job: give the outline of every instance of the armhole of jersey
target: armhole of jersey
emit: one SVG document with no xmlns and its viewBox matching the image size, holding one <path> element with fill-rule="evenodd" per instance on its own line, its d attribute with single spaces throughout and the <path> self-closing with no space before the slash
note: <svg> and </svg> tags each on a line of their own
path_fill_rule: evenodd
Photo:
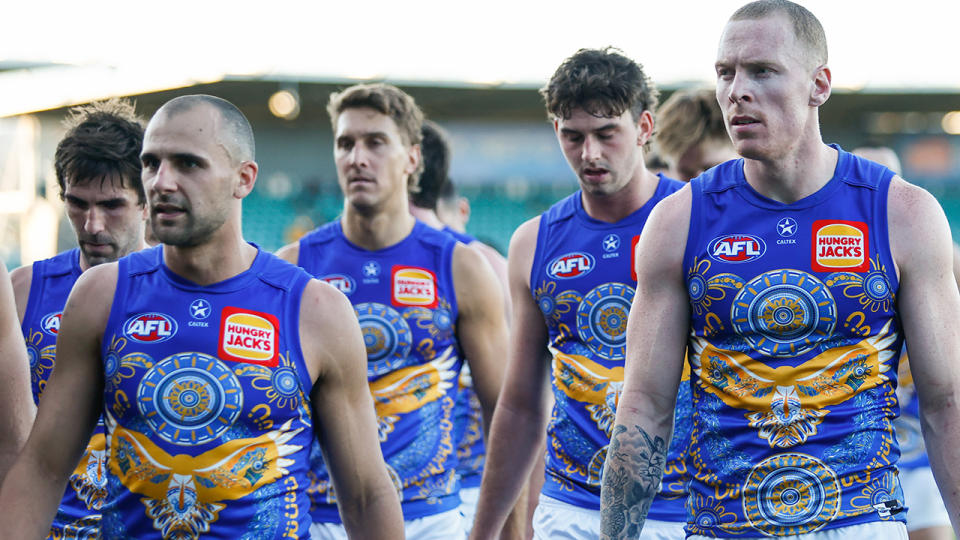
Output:
<svg viewBox="0 0 960 540">
<path fill-rule="evenodd" d="M 888 211 L 889 191 L 893 174 L 891 170 L 883 169 L 885 173 L 878 183 L 877 196 L 875 201 L 876 207 L 872 215 L 876 216 L 874 226 L 877 232 L 874 246 L 878 248 L 879 262 L 885 267 L 890 269 L 886 274 L 891 283 L 891 291 L 899 292 L 899 282 L 892 252 L 889 231 Z"/>
<path fill-rule="evenodd" d="M 28 296 L 27 305 L 25 306 L 23 318 L 21 325 L 21 333 L 26 332 L 28 326 L 35 318 L 35 311 L 37 311 L 40 299 L 43 293 L 43 286 L 46 282 L 43 278 L 43 266 L 44 262 L 42 260 L 32 263 L 30 290 Z"/>
<path fill-rule="evenodd" d="M 702 183 L 699 177 L 690 181 L 691 193 L 691 203 L 687 237 L 682 262 L 683 265 L 682 270 L 685 274 L 687 268 L 691 268 L 693 264 L 692 249 L 699 245 L 699 233 L 702 229 L 701 225 L 703 209 Z"/>
<path fill-rule="evenodd" d="M 453 254 L 459 241 L 452 236 L 448 237 L 452 240 L 442 244 L 440 267 L 444 270 L 442 277 L 444 290 L 450 291 L 449 298 L 451 313 L 451 320 L 457 321 L 458 316 L 458 303 L 453 276 Z"/>
<path fill-rule="evenodd" d="M 305 262 L 304 257 L 305 249 L 304 251 L 305 243 L 302 237 L 298 242 L 298 255 L 296 260 L 295 265 L 306 270 Z M 308 269 L 307 272 L 313 274 Z"/>
<path fill-rule="evenodd" d="M 109 314 L 101 339 L 101 346 L 102 356 L 105 358 L 109 350 L 110 343 L 108 337 L 111 329 L 122 326 L 122 307 L 118 306 L 118 299 L 122 298 L 126 298 L 129 285 L 129 261 L 127 257 L 123 257 L 118 260 L 117 280 Z M 119 328 L 119 334 L 123 335 L 123 329 Z"/>
<path fill-rule="evenodd" d="M 534 252 L 530 270 L 528 288 L 531 296 L 535 296 L 534 292 L 537 286 L 536 280 L 536 276 L 540 275 L 540 271 L 543 263 L 542 259 L 544 250 L 542 244 L 545 241 L 548 218 L 547 213 L 540 215 L 540 222 L 538 223 L 537 236 L 535 244 Z"/>
<path fill-rule="evenodd" d="M 297 278 L 289 290 L 290 299 L 286 302 L 287 310 L 284 317 L 287 329 L 289 352 L 293 357 L 293 362 L 306 397 L 309 401 L 312 390 L 313 382 L 310 377 L 309 371 L 306 365 L 300 337 L 300 315 L 303 297 L 306 288 L 311 279 L 309 275 L 298 271 Z"/>
</svg>

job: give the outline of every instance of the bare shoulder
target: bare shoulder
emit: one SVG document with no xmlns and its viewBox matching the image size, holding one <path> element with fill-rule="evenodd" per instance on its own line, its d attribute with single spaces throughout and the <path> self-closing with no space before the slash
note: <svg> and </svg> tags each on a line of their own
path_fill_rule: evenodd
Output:
<svg viewBox="0 0 960 540">
<path fill-rule="evenodd" d="M 458 242 L 454 249 L 452 262 L 453 266 L 454 277 L 465 275 L 472 275 L 478 272 L 477 265 L 489 265 L 486 259 L 480 251 L 471 246 Z"/>
<path fill-rule="evenodd" d="M 105 328 L 113 302 L 118 276 L 118 264 L 115 262 L 98 265 L 83 272 L 72 289 L 65 306 L 60 336 L 67 334 L 66 328 L 69 326 L 87 331 L 93 335 L 100 335 Z M 67 320 L 74 321 L 72 325 L 65 324 Z"/>
<path fill-rule="evenodd" d="M 911 184 L 899 177 L 894 177 L 890 185 L 888 196 L 888 228 L 892 254 L 899 271 L 929 262 L 939 266 L 941 262 L 952 260 L 953 252 L 950 228 L 943 210 L 936 198 L 921 187 Z"/>
<path fill-rule="evenodd" d="M 351 322 L 349 318 L 355 318 L 353 308 L 346 296 L 335 287 L 321 280 L 311 279 L 304 290 L 301 305 L 301 326 L 305 323 L 309 324 L 309 328 L 315 329 L 310 333 L 315 334 L 317 328 L 324 329 L 331 326 L 336 326 Z M 328 333 L 323 329 L 321 333 Z"/>
<path fill-rule="evenodd" d="M 310 372 L 311 379 L 315 380 L 322 372 L 327 371 L 340 355 L 339 352 L 359 334 L 359 328 L 353 307 L 344 294 L 334 287 L 320 280 L 311 279 L 304 290 L 301 304 L 299 325 L 301 346 L 305 362 Z"/>
<path fill-rule="evenodd" d="M 275 254 L 276 256 L 284 260 L 293 264 L 297 264 L 299 255 L 299 242 L 294 242 L 281 247 Z"/>
<path fill-rule="evenodd" d="M 29 298 L 32 281 L 33 268 L 33 264 L 27 264 L 15 269 L 9 273 L 18 315 L 18 319 L 22 323 Z"/>
<path fill-rule="evenodd" d="M 536 245 L 541 218 L 541 216 L 537 216 L 528 220 L 519 226 L 514 232 L 511 238 L 509 247 L 508 258 L 512 259 L 515 256 L 520 256 L 527 255 L 532 258 L 533 251 Z"/>
<path fill-rule="evenodd" d="M 645 224 L 636 248 L 636 259 L 639 265 L 644 262 L 653 264 L 657 266 L 680 264 L 685 250 L 690 224 L 692 200 L 692 193 L 689 183 L 682 188 L 659 202 L 654 208 Z"/>
</svg>

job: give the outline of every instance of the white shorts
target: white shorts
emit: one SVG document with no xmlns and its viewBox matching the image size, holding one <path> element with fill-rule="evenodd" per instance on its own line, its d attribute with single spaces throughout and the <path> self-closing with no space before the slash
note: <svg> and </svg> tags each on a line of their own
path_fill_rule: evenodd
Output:
<svg viewBox="0 0 960 540">
<path fill-rule="evenodd" d="M 458 510 L 463 518 L 463 528 L 467 536 L 470 534 L 474 520 L 481 487 L 474 487 L 472 488 L 461 488 L 460 493 L 461 504 Z"/>
<path fill-rule="evenodd" d="M 541 494 L 533 518 L 534 540 L 594 540 L 600 537 L 600 512 L 575 506 Z M 647 519 L 639 540 L 684 540 L 684 522 L 667 522 Z"/>
<path fill-rule="evenodd" d="M 466 540 L 466 535 L 463 529 L 462 518 L 459 509 L 455 509 L 430 516 L 404 521 L 405 540 Z M 310 526 L 311 540 L 349 540 L 343 524 L 333 523 L 315 523 Z"/>
<path fill-rule="evenodd" d="M 778 540 L 875 540 L 909 540 L 906 528 L 902 522 L 888 522 L 873 522 L 828 530 L 797 535 L 778 537 Z M 709 536 L 691 535 L 688 540 L 714 540 Z M 738 540 L 768 540 L 767 537 L 751 537 L 749 538 L 738 538 Z"/>
<path fill-rule="evenodd" d="M 943 526 L 950 527 L 949 515 L 942 500 L 931 469 L 927 467 L 912 469 L 900 469 L 899 477 L 907 509 L 907 531 L 913 531 L 926 528 Z"/>
</svg>

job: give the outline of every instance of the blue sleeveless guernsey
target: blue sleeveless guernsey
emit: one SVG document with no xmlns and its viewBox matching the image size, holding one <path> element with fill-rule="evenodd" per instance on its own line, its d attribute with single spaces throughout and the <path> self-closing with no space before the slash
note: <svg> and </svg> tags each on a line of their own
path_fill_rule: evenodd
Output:
<svg viewBox="0 0 960 540">
<path fill-rule="evenodd" d="M 655 193 L 643 206 L 619 222 L 612 224 L 593 219 L 584 211 L 580 190 L 553 205 L 540 219 L 536 248 L 530 276 L 531 291 L 543 314 L 549 334 L 549 347 L 552 354 L 552 381 L 555 403 L 547 430 L 546 480 L 542 490 L 543 494 L 579 507 L 599 510 L 601 475 L 613 427 L 617 401 L 623 385 L 627 317 L 634 294 L 633 248 L 652 209 L 662 199 L 681 188 L 684 184 L 660 175 Z M 684 521 L 685 488 L 683 456 L 689 432 L 689 398 L 682 393 L 678 398 L 674 442 L 670 449 L 665 478 L 649 514 L 651 520 Z"/>
<path fill-rule="evenodd" d="M 486 451 L 483 430 L 482 408 L 474 390 L 469 366 L 465 364 L 462 369 L 458 384 L 459 392 L 455 406 L 454 419 L 455 440 L 458 462 L 457 471 L 461 488 L 476 488 L 480 486 L 481 482 Z M 468 246 L 476 241 L 475 237 L 446 226 L 442 230 Z"/>
<path fill-rule="evenodd" d="M 687 462 L 692 474 L 688 533 L 718 537 L 794 535 L 881 520 L 904 520 L 903 503 L 895 466 L 899 453 L 891 420 L 899 413 L 895 393 L 902 334 L 894 303 L 899 286 L 887 238 L 887 200 L 892 171 L 833 147 L 840 153 L 833 178 L 816 193 L 788 205 L 761 196 L 745 182 L 742 159 L 726 162 L 691 181 L 693 207 L 684 264 L 691 309 L 691 332 L 688 349 L 695 412 L 693 442 Z"/>
<path fill-rule="evenodd" d="M 79 249 L 74 248 L 48 259 L 34 262 L 32 266 L 32 278 L 29 297 L 21 327 L 26 342 L 31 372 L 31 384 L 34 401 L 38 402 L 54 368 L 56 338 L 59 330 L 61 314 L 72 287 L 81 274 Z M 105 455 L 104 426 L 100 420 L 79 464 L 71 475 L 64 495 L 52 524 L 48 538 L 96 538 L 99 530 L 99 510 L 106 496 Z"/>
<path fill-rule="evenodd" d="M 901 406 L 901 414 L 894 422 L 897 438 L 901 453 L 898 463 L 898 468 L 902 470 L 911 470 L 930 467 L 930 464 L 921 430 L 919 410 L 919 399 L 910 370 L 900 371 L 901 376 L 897 392 Z M 901 358 L 902 363 L 907 361 L 907 351 L 905 350 Z"/>
<path fill-rule="evenodd" d="M 310 278 L 304 271 L 260 250 L 249 270 L 216 284 L 201 287 L 174 274 L 164 264 L 161 246 L 120 258 L 117 289 L 102 344 L 105 382 L 104 415 L 107 428 L 109 498 L 102 508 L 102 531 L 104 539 L 197 538 L 238 539 L 308 538 L 310 521 L 307 482 L 309 451 L 314 437 L 309 400 L 312 384 L 302 357 L 299 336 L 299 313 L 303 291 Z"/>
<path fill-rule="evenodd" d="M 457 461 L 453 430 L 453 413 L 462 361 L 455 335 L 457 308 L 452 275 L 452 254 L 457 241 L 451 236 L 417 221 L 408 237 L 394 245 L 376 252 L 363 249 L 347 241 L 338 219 L 321 227 L 300 239 L 298 264 L 311 274 L 336 286 L 348 296 L 358 316 L 368 354 L 368 379 L 376 408 L 382 452 L 390 475 L 399 493 L 405 521 L 455 509 L 459 504 L 459 485 L 455 475 Z M 313 519 L 317 522 L 340 523 L 335 497 L 326 467 L 315 452 L 311 493 Z"/>
</svg>

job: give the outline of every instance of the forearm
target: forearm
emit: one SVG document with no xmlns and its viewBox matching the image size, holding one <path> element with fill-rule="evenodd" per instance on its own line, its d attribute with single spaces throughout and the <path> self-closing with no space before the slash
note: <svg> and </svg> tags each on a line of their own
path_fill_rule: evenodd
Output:
<svg viewBox="0 0 960 540">
<path fill-rule="evenodd" d="M 671 435 L 673 420 L 672 415 L 655 415 L 647 413 L 653 408 L 630 405 L 636 401 L 625 392 L 621 397 L 602 476 L 601 497 L 601 538 L 608 539 L 638 538 L 643 527 L 652 502 L 658 492 L 664 469 Z"/>
<path fill-rule="evenodd" d="M 8 472 L 15 462 L 28 437 L 31 425 L 35 417 L 35 408 L 31 400 L 18 406 L 13 406 L 8 409 L 7 418 L 9 422 L 1 427 L 4 436 L 0 436 L 0 484 L 1 486 Z"/>
<path fill-rule="evenodd" d="M 34 456 L 24 452 L 14 463 L 5 480 L 0 491 L 0 529 L 4 538 L 45 538 L 62 497 L 67 484 L 67 475 L 58 475 L 50 472 L 51 468 L 43 465 Z"/>
<path fill-rule="evenodd" d="M 939 399 L 934 403 L 921 403 L 922 429 L 930 462 L 943 500 L 949 514 L 955 532 L 960 531 L 960 447 L 957 443 L 960 439 L 960 392 Z"/>
<path fill-rule="evenodd" d="M 357 495 L 347 500 L 338 502 L 341 516 L 349 538 L 366 539 L 385 539 L 404 538 L 404 528 L 403 517 L 398 495 L 387 474 L 385 468 L 382 475 L 377 475 L 377 480 Z"/>
<path fill-rule="evenodd" d="M 527 483 L 527 478 L 537 458 L 537 450 L 543 448 L 546 414 L 541 408 L 529 409 L 517 407 L 502 399 L 495 415 L 488 444 L 483 478 L 474 526 L 471 535 L 472 539 L 497 538 L 510 512 L 516 506 Z M 523 517 L 516 514 L 515 519 Z"/>
</svg>

